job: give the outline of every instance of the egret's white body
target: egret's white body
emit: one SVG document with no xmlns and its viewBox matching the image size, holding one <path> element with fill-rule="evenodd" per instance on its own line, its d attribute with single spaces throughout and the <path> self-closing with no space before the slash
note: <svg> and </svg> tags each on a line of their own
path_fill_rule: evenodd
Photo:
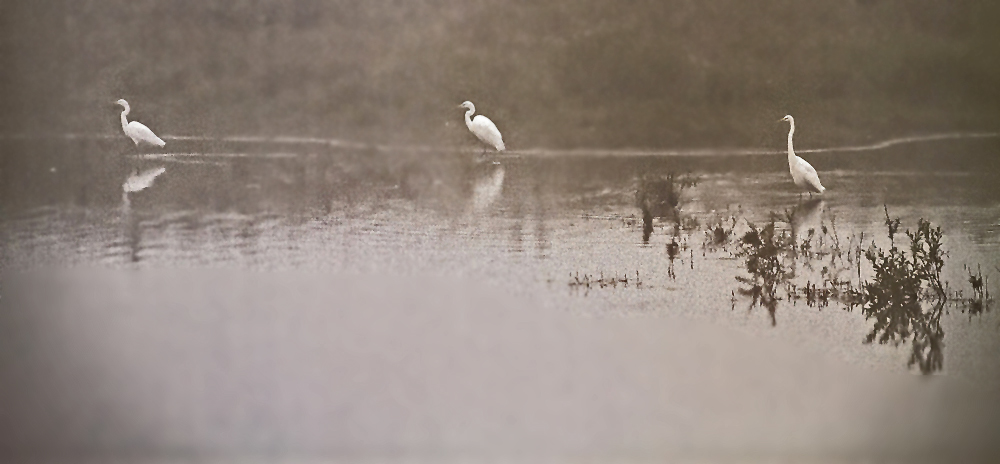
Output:
<svg viewBox="0 0 1000 464">
<path fill-rule="evenodd" d="M 472 116 L 475 112 L 475 107 L 472 102 L 466 101 L 460 107 L 466 108 L 465 118 L 465 122 L 469 130 L 480 140 L 484 143 L 495 148 L 498 151 L 505 151 L 505 146 L 500 132 L 494 123 L 488 118 L 482 115 L 476 115 L 473 119 Z"/>
<path fill-rule="evenodd" d="M 130 111 L 129 105 L 124 99 L 120 99 L 116 103 L 124 107 L 121 117 L 122 128 L 124 133 L 138 146 L 140 142 L 161 147 L 165 146 L 165 142 L 161 139 L 151 130 L 146 126 L 136 121 L 129 122 L 126 117 Z"/>
<path fill-rule="evenodd" d="M 790 122 L 790 129 L 788 135 L 787 153 L 790 172 L 794 183 L 801 188 L 811 193 L 822 193 L 826 190 L 822 185 L 816 171 L 810 164 L 800 157 L 795 154 L 793 148 L 793 136 L 795 129 L 794 119 L 791 115 L 787 115 L 781 120 Z"/>
</svg>

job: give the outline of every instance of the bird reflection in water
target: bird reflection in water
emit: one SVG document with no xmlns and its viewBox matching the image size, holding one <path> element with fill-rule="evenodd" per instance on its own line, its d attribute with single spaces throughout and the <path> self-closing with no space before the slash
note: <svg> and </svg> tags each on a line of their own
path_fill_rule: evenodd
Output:
<svg viewBox="0 0 1000 464">
<path fill-rule="evenodd" d="M 768 309 L 772 325 L 776 325 L 776 313 L 778 302 L 785 299 L 794 303 L 803 299 L 808 306 L 825 307 L 833 301 L 850 302 L 856 292 L 854 285 L 845 275 L 850 273 L 855 267 L 854 255 L 842 249 L 834 225 L 828 227 L 823 219 L 824 202 L 818 198 L 798 204 L 782 215 L 771 213 L 771 219 L 761 227 L 748 223 L 749 230 L 738 239 L 736 256 L 743 259 L 748 276 L 736 276 L 737 280 L 744 285 L 738 290 L 741 295 L 753 297 L 750 307 L 761 306 Z"/>
<path fill-rule="evenodd" d="M 129 204 L 129 194 L 144 190 L 152 185 L 155 179 L 166 171 L 165 167 L 158 167 L 146 170 L 141 173 L 136 169 L 128 176 L 122 186 L 123 190 L 123 203 Z"/>
<path fill-rule="evenodd" d="M 793 257 L 797 258 L 799 254 L 808 254 L 814 252 L 814 240 L 817 247 L 823 247 L 828 231 L 822 221 L 822 216 L 824 204 L 823 200 L 817 198 L 798 203 L 791 211 L 786 211 L 787 221 L 790 227 Z M 791 263 L 793 276 L 799 273 L 798 265 L 800 260 L 792 258 Z M 802 261 L 805 267 L 811 270 L 813 260 L 806 257 Z"/>
<path fill-rule="evenodd" d="M 797 242 L 803 237 L 803 233 L 808 234 L 820 229 L 822 225 L 822 216 L 825 204 L 821 198 L 814 198 L 801 203 L 796 206 L 789 215 L 793 241 Z"/>
<path fill-rule="evenodd" d="M 146 170 L 141 173 L 136 169 L 128 176 L 122 186 L 123 191 L 122 196 L 122 223 L 126 228 L 125 232 L 129 251 L 129 258 L 131 262 L 138 262 L 141 238 L 141 229 L 138 217 L 132 214 L 131 207 L 130 194 L 142 191 L 152 186 L 155 179 L 167 170 L 162 166 Z"/>
<path fill-rule="evenodd" d="M 483 211 L 490 207 L 501 195 L 503 188 L 505 173 L 505 168 L 501 165 L 493 165 L 492 169 L 486 174 L 476 179 L 473 186 L 472 199 L 472 206 L 474 211 L 478 213 Z"/>
</svg>

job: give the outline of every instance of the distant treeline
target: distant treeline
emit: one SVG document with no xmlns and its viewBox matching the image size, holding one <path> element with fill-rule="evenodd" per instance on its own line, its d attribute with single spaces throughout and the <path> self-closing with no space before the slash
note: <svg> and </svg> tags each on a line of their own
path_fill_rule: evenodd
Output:
<svg viewBox="0 0 1000 464">
<path fill-rule="evenodd" d="M 545 147 L 659 148 L 713 146 L 782 147 L 785 129 L 775 121 L 788 112 L 798 117 L 797 143 L 803 147 L 859 142 L 912 133 L 1000 129 L 1000 1 L 883 0 L 637 1 L 558 0 L 234 1 L 71 0 L 0 3 L 0 132 L 110 132 L 118 129 L 116 98 L 130 100 L 134 116 L 162 134 L 282 134 L 337 137 L 392 143 L 460 144 L 469 142 L 457 104 L 470 99 L 499 125 L 510 148 Z"/>
</svg>

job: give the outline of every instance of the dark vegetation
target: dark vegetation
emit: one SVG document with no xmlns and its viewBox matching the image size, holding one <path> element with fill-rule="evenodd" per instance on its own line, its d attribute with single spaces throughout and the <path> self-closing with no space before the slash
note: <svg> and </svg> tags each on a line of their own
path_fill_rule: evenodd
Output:
<svg viewBox="0 0 1000 464">
<path fill-rule="evenodd" d="M 606 277 L 603 271 L 596 275 L 584 273 L 582 275 L 578 272 L 570 275 L 568 286 L 574 289 L 583 289 L 588 293 L 590 289 L 619 288 L 617 287 L 628 288 L 630 284 L 634 289 L 642 288 L 643 284 L 640 273 L 636 269 L 634 276 L 626 272 L 620 275 L 616 272 L 613 276 L 609 274 Z"/>
<path fill-rule="evenodd" d="M 977 265 L 975 272 L 967 264 L 964 267 L 968 274 L 968 281 L 970 285 L 972 293 L 968 298 L 964 297 L 964 290 L 959 290 L 955 292 L 954 298 L 963 303 L 962 310 L 968 313 L 970 319 L 974 316 L 978 316 L 991 309 L 993 300 L 989 292 L 989 279 L 982 274 L 981 266 Z M 1000 273 L 1000 266 L 996 270 Z"/>
<path fill-rule="evenodd" d="M 895 245 L 894 236 L 900 226 L 899 219 L 891 219 L 886 208 L 886 224 L 891 245 L 887 251 L 873 245 L 864 253 L 874 272 L 872 280 L 863 282 L 860 290 L 861 310 L 867 319 L 875 319 L 873 329 L 865 338 L 866 344 L 876 340 L 881 344 L 892 343 L 897 345 L 910 339 L 912 348 L 908 366 L 917 365 L 922 373 L 930 373 L 943 368 L 944 333 L 940 322 L 947 296 L 941 277 L 945 254 L 942 248 L 942 235 L 940 227 L 932 227 L 928 221 L 919 218 L 916 230 L 905 232 L 909 242 L 909 252 Z"/>
<path fill-rule="evenodd" d="M 676 238 L 685 226 L 692 227 L 691 218 L 682 216 L 679 207 L 683 190 L 697 185 L 697 177 L 691 174 L 679 175 L 670 172 L 664 176 L 646 176 L 641 179 L 636 190 L 636 204 L 642 213 L 643 233 L 643 242 L 647 244 L 654 229 L 653 224 L 653 218 L 669 220 L 673 226 L 673 234 Z"/>
<path fill-rule="evenodd" d="M 916 366 L 924 375 L 943 369 L 944 332 L 940 319 L 949 303 L 948 285 L 941 277 L 947 255 L 943 248 L 943 235 L 940 228 L 921 218 L 914 229 L 903 231 L 908 243 L 896 245 L 901 220 L 890 217 L 886 207 L 885 225 L 890 245 L 886 250 L 872 242 L 865 247 L 863 237 L 848 240 L 849 245 L 843 249 L 833 227 L 822 226 L 818 232 L 813 228 L 800 240 L 779 225 L 783 221 L 774 219 L 759 227 L 751 223 L 738 242 L 736 256 L 742 259 L 748 275 L 735 277 L 741 285 L 737 293 L 751 298 L 750 307 L 766 307 L 774 325 L 779 301 L 804 301 L 809 306 L 822 308 L 836 302 L 848 311 L 858 307 L 866 319 L 873 321 L 872 329 L 864 338 L 863 342 L 898 345 L 909 343 L 912 351 L 907 366 Z M 973 296 L 966 299 L 958 292 L 953 303 L 971 315 L 980 314 L 991 306 L 986 280 L 978 266 L 975 272 L 967 267 Z M 867 278 L 862 278 L 862 253 L 868 266 Z M 815 281 L 798 275 L 797 270 L 805 276 L 818 277 Z M 814 271 L 820 265 L 818 276 Z"/>
<path fill-rule="evenodd" d="M 836 306 L 848 311 L 858 310 L 873 325 L 862 341 L 867 344 L 910 345 L 908 365 L 926 375 L 944 368 L 945 332 L 940 319 L 953 307 L 973 318 L 991 310 L 993 300 L 989 293 L 989 279 L 978 265 L 974 268 L 966 265 L 968 288 L 953 289 L 942 277 L 947 258 L 942 230 L 921 217 L 913 229 L 904 229 L 900 219 L 891 217 L 885 206 L 885 248 L 863 233 L 842 237 L 837 233 L 836 219 L 822 220 L 810 227 L 805 226 L 810 217 L 815 221 L 823 203 L 818 199 L 801 202 L 793 208 L 780 213 L 772 212 L 766 222 L 758 224 L 745 219 L 741 210 L 712 213 L 700 221 L 691 214 L 681 214 L 683 203 L 682 189 L 695 184 L 695 177 L 668 175 L 660 177 L 642 177 L 637 192 L 637 206 L 645 219 L 654 216 L 669 219 L 664 231 L 669 237 L 665 252 L 668 279 L 676 279 L 675 260 L 686 256 L 694 269 L 694 251 L 688 244 L 689 237 L 696 232 L 703 234 L 702 257 L 710 259 L 732 257 L 740 261 L 745 274 L 735 276 L 738 286 L 732 293 L 733 308 L 742 299 L 749 300 L 748 309 L 766 308 L 773 326 L 777 324 L 779 307 L 784 302 L 791 306 L 803 303 L 808 307 L 821 309 Z M 643 221 L 642 231 L 644 244 L 654 231 L 649 221 Z M 572 280 L 569 285 L 585 285 L 602 279 Z M 625 224 L 637 228 L 639 223 L 633 220 Z"/>
<path fill-rule="evenodd" d="M 739 289 L 739 294 L 752 297 L 751 307 L 758 306 L 767 308 L 773 325 L 777 325 L 775 315 L 779 299 L 779 284 L 788 284 L 793 274 L 790 266 L 785 264 L 786 255 L 794 249 L 794 245 L 789 236 L 781 231 L 776 231 L 775 222 L 773 221 L 759 228 L 750 222 L 749 229 L 740 240 L 737 256 L 743 258 L 745 267 L 750 276 L 735 276 L 743 286 Z"/>
</svg>

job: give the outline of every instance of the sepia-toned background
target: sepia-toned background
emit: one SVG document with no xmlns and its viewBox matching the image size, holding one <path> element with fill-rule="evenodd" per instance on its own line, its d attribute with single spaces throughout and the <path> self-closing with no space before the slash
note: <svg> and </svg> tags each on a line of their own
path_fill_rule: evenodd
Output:
<svg viewBox="0 0 1000 464">
<path fill-rule="evenodd" d="M 2 6 L 3 129 L 21 131 L 42 127 L 73 132 L 113 131 L 117 121 L 106 116 L 109 103 L 125 97 L 138 113 L 154 114 L 166 133 L 215 135 L 253 133 L 351 137 L 373 142 L 441 142 L 459 102 L 471 100 L 501 122 L 510 147 L 781 147 L 781 139 L 768 136 L 774 120 L 786 113 L 810 115 L 799 122 L 824 129 L 800 133 L 801 143 L 834 145 L 922 131 L 978 130 L 996 127 L 1000 102 L 1000 33 L 995 26 L 1000 7 L 984 1 L 760 1 L 748 6 L 744 2 L 642 1 L 480 1 L 476 0 L 354 1 L 108 1 L 5 2 Z"/>
<path fill-rule="evenodd" d="M 0 462 L 1000 462 L 1000 179 L 1000 3 L 985 1 L 430 1 L 0 1 Z M 807 194 L 789 176 L 787 113 L 796 117 L 795 149 L 817 172 L 826 192 Z M 498 154 L 468 131 L 459 104 L 468 100 L 497 124 L 508 150 Z M 148 125 L 166 146 L 133 145 L 120 126 L 120 97 L 132 105 L 128 119 Z"/>
</svg>

